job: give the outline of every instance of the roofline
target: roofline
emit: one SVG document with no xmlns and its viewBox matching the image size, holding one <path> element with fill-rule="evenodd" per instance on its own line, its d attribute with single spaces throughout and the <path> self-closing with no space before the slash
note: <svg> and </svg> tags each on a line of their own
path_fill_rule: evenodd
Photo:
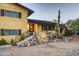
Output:
<svg viewBox="0 0 79 59">
<path fill-rule="evenodd" d="M 34 23 L 43 24 L 47 23 L 45 24 L 53 24 L 51 23 L 55 24 L 57 23 L 49 21 L 42 20 L 38 20 L 32 19 L 28 19 L 28 22 L 31 23 L 31 22 Z"/>
<path fill-rule="evenodd" d="M 35 23 L 45 25 L 56 25 L 57 23 L 49 21 L 41 20 L 29 19 L 28 18 L 28 23 Z M 65 24 L 60 24 L 60 27 L 62 27 L 66 28 Z"/>
<path fill-rule="evenodd" d="M 26 7 L 23 5 L 19 3 L 13 3 L 16 4 L 26 9 L 28 9 L 28 16 L 29 16 L 34 13 L 34 11 L 30 9 L 27 7 Z"/>
</svg>

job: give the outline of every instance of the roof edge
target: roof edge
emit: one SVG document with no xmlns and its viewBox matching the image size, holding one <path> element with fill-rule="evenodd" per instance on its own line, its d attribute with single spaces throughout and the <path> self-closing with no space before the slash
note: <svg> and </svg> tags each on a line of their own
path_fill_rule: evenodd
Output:
<svg viewBox="0 0 79 59">
<path fill-rule="evenodd" d="M 26 9 L 28 9 L 28 17 L 34 13 L 34 11 L 30 9 L 27 7 L 26 7 L 23 5 L 19 3 L 14 3 Z"/>
</svg>

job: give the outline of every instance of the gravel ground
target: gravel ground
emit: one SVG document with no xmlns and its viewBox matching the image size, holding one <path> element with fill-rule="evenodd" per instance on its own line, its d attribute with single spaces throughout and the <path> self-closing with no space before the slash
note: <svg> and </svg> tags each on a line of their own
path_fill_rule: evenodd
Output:
<svg viewBox="0 0 79 59">
<path fill-rule="evenodd" d="M 63 42 L 51 42 L 46 44 L 40 45 L 36 45 L 28 47 L 22 47 L 20 48 L 16 46 L 7 45 L 3 46 L 0 46 L 0 56 L 78 56 L 79 54 L 79 41 L 77 37 L 77 39 L 73 38 L 76 40 L 73 40 L 73 41 L 69 43 Z"/>
</svg>

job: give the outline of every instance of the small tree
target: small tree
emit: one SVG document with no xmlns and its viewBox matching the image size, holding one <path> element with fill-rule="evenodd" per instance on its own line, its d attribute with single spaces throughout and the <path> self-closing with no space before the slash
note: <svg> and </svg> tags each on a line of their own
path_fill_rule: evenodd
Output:
<svg viewBox="0 0 79 59">
<path fill-rule="evenodd" d="M 67 27 L 71 29 L 75 34 L 79 33 L 79 18 L 76 19 L 67 21 L 66 25 L 69 25 Z"/>
</svg>

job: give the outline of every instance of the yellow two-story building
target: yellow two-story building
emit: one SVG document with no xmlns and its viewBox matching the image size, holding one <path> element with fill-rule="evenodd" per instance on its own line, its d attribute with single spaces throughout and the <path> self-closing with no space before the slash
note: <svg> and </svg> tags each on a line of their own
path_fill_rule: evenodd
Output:
<svg viewBox="0 0 79 59">
<path fill-rule="evenodd" d="M 28 21 L 27 19 L 28 17 L 29 16 L 34 12 L 28 8 L 23 6 L 23 5 L 16 3 L 0 3 L 0 39 L 4 39 L 8 41 L 12 40 L 10 39 L 16 39 L 14 38 L 18 35 L 20 35 L 28 30 L 29 30 L 29 27 L 28 24 L 29 26 Z"/>
<path fill-rule="evenodd" d="M 15 36 L 20 36 L 22 34 L 26 32 L 30 29 L 32 29 L 32 31 L 37 32 L 43 31 L 47 31 L 50 30 L 48 31 L 54 30 L 54 28 L 56 24 L 56 23 L 49 21 L 40 20 L 28 19 L 28 17 L 35 11 L 33 11 L 30 9 L 20 4 L 16 3 L 0 3 L 0 40 L 3 39 L 4 39 L 9 42 L 12 40 L 10 39 L 14 39 L 17 37 Z M 64 28 L 62 24 L 61 25 L 61 26 L 59 27 Z"/>
</svg>

